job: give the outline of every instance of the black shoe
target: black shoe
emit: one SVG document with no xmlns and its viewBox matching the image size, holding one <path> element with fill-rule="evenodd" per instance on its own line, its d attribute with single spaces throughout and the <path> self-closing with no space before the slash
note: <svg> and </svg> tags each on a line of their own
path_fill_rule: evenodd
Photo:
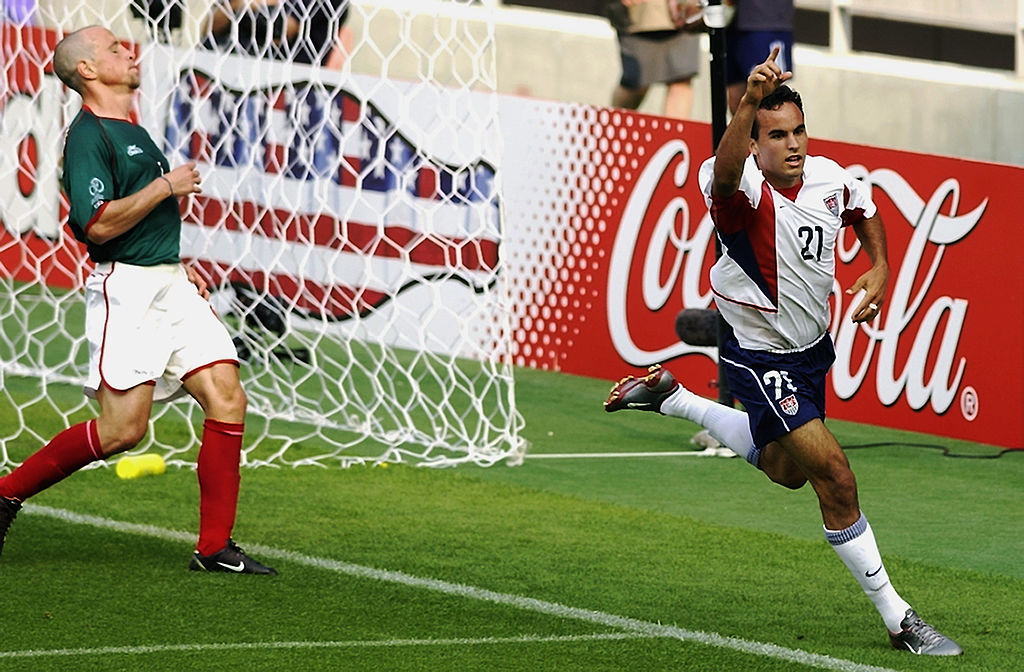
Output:
<svg viewBox="0 0 1024 672">
<path fill-rule="evenodd" d="M 21 507 L 21 503 L 18 499 L 4 497 L 0 496 L 0 553 L 1 555 L 8 530 Z"/>
<path fill-rule="evenodd" d="M 919 655 L 954 656 L 963 654 L 962 648 L 954 641 L 940 633 L 936 629 L 919 618 L 913 609 L 908 609 L 904 618 L 900 625 L 902 629 L 899 633 L 889 633 L 891 642 L 894 648 L 901 650 L 906 650 Z"/>
<path fill-rule="evenodd" d="M 230 573 L 270 575 L 277 575 L 277 571 L 250 558 L 234 541 L 229 539 L 226 546 L 216 553 L 206 556 L 200 555 L 198 551 L 194 552 L 188 568 L 193 571 L 225 572 Z"/>
</svg>

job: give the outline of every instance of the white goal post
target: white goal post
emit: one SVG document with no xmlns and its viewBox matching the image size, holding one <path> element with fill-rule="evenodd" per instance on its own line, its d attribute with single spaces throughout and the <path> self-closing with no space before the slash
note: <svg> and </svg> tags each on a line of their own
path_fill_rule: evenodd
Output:
<svg viewBox="0 0 1024 672">
<path fill-rule="evenodd" d="M 59 84 L 49 63 L 54 43 L 66 32 L 97 22 L 132 41 L 143 67 L 137 117 L 174 165 L 196 160 L 203 179 L 203 193 L 183 200 L 182 255 L 217 288 L 211 300 L 236 339 L 249 406 L 243 463 L 249 466 L 399 462 L 427 465 L 518 463 L 525 452 L 511 366 L 510 301 L 502 259 L 501 137 L 498 122 L 492 9 L 464 0 L 432 2 L 313 0 L 278 5 L 321 9 L 330 22 L 326 33 L 307 27 L 276 41 L 287 22 L 270 15 L 262 33 L 237 16 L 220 43 L 204 39 L 203 26 L 215 3 L 192 0 L 41 0 L 7 7 L 0 36 L 4 67 L 0 110 L 0 473 L 12 468 L 65 426 L 97 412 L 81 393 L 87 357 L 81 288 L 90 264 L 66 228 L 67 207 L 58 190 L 63 129 L 78 110 L 80 98 Z M 134 452 L 159 451 L 171 464 L 192 462 L 202 419 L 198 405 L 189 400 L 156 407 L 148 436 Z M 315 55 L 308 64 L 290 56 L 300 46 Z M 330 34 L 330 44 L 312 43 L 314 34 Z"/>
</svg>

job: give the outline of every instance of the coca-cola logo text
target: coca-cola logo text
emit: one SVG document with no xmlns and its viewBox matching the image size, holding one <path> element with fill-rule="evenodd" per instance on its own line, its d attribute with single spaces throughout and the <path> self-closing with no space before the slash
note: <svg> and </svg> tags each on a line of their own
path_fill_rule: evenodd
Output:
<svg viewBox="0 0 1024 672">
<path fill-rule="evenodd" d="M 869 325 L 857 325 L 849 318 L 860 297 L 846 297 L 837 279 L 831 328 L 838 356 L 832 372 L 832 384 L 837 397 L 848 400 L 861 390 L 874 363 L 876 399 L 888 407 L 902 398 L 915 412 L 929 405 L 937 415 L 950 410 L 962 385 L 968 361 L 958 348 L 967 317 L 968 298 L 937 294 L 932 287 L 941 273 L 945 248 L 965 239 L 985 214 L 987 199 L 966 213 L 959 214 L 960 184 L 955 178 L 946 179 L 925 201 L 899 173 L 884 168 L 869 172 L 862 166 L 851 166 L 851 173 L 871 184 L 877 198 L 882 192 L 893 204 L 904 221 L 887 221 L 887 228 L 910 225 L 914 232 L 900 259 L 889 258 L 892 270 L 887 301 L 879 318 Z M 658 311 L 708 307 L 711 293 L 700 293 L 700 282 L 707 254 L 712 254 L 713 224 L 702 202 L 696 210 L 704 214 L 693 230 L 690 205 L 680 196 L 673 197 L 657 212 L 649 207 L 659 189 L 681 190 L 689 179 L 695 179 L 687 146 L 681 139 L 664 143 L 653 155 L 637 179 L 623 211 L 610 259 L 607 295 L 608 328 L 615 351 L 629 364 L 642 367 L 693 353 L 715 358 L 716 350 L 679 343 L 669 332 L 657 346 L 640 346 L 638 333 L 650 340 L 643 324 L 636 324 L 630 317 Z M 855 276 L 867 268 L 854 232 L 845 230 L 837 246 L 840 267 L 857 265 Z M 965 415 L 977 416 L 978 402 L 975 391 L 970 389 L 970 400 L 960 400 Z M 631 293 L 630 283 L 640 279 L 640 291 Z M 630 303 L 638 294 L 643 305 L 638 308 Z M 939 212 L 946 205 L 950 214 Z"/>
</svg>

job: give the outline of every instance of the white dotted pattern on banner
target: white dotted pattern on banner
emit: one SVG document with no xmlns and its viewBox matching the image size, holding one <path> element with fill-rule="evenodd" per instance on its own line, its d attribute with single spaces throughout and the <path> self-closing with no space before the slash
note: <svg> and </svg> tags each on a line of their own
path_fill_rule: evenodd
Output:
<svg viewBox="0 0 1024 672">
<path fill-rule="evenodd" d="M 506 218 L 513 235 L 508 236 L 508 264 L 514 308 L 513 333 L 516 365 L 558 370 L 561 354 L 573 350 L 582 331 L 602 327 L 588 322 L 596 306 L 603 302 L 606 257 L 612 241 L 601 241 L 614 233 L 626 198 L 652 144 L 652 130 L 682 127 L 680 122 L 600 108 L 551 104 L 542 108 L 538 117 L 544 120 L 534 146 L 521 153 L 529 158 L 523 165 L 506 165 L 506 181 L 526 180 L 524 202 L 506 202 Z"/>
</svg>

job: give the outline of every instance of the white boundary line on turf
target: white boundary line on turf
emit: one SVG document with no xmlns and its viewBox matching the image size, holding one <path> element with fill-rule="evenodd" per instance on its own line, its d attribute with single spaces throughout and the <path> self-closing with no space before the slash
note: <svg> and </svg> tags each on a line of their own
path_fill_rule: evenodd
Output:
<svg viewBox="0 0 1024 672">
<path fill-rule="evenodd" d="M 337 648 L 375 648 L 433 646 L 457 646 L 525 643 L 576 642 L 607 640 L 651 639 L 644 633 L 621 633 L 597 633 L 585 635 L 544 636 L 530 635 L 507 637 L 369 640 L 333 641 L 254 642 L 120 646 L 40 650 L 0 651 L 0 660 L 7 659 L 109 655 L 132 655 L 158 653 L 239 650 L 322 649 Z"/>
<path fill-rule="evenodd" d="M 737 457 L 737 455 L 726 448 L 720 449 L 728 452 L 722 453 L 712 447 L 701 451 L 666 451 L 644 452 L 606 452 L 584 453 L 549 453 L 535 454 L 527 453 L 524 459 L 574 459 L 597 458 L 622 458 L 645 457 Z"/>
<path fill-rule="evenodd" d="M 383 570 L 330 559 L 315 557 L 262 545 L 246 544 L 257 555 L 352 576 L 388 582 L 512 607 L 562 618 L 586 622 L 652 637 L 667 637 L 801 664 L 839 672 L 896 672 L 892 670 L 776 645 L 681 628 L 542 600 L 388 570 Z M 62 509 L 26 504 L 23 511 L 32 515 L 41 515 L 72 523 L 167 540 L 193 542 L 195 537 L 189 533 L 77 513 Z"/>
</svg>

